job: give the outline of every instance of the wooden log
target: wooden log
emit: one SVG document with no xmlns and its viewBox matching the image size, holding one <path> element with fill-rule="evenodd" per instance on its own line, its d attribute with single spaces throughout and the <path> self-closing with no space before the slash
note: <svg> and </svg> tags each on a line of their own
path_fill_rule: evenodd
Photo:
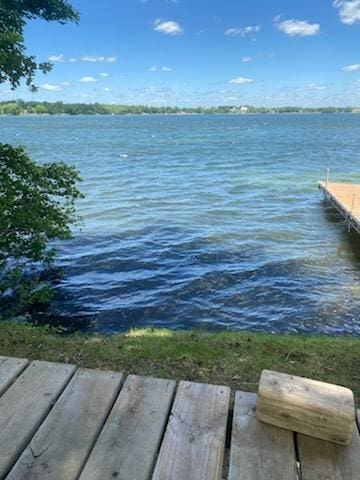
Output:
<svg viewBox="0 0 360 480">
<path fill-rule="evenodd" d="M 355 414 L 355 405 L 352 391 L 344 387 L 276 372 L 265 370 L 262 373 L 259 385 L 257 404 L 257 415 L 259 420 L 290 430 L 317 438 L 344 445 L 348 445 L 351 440 L 354 426 Z"/>
</svg>

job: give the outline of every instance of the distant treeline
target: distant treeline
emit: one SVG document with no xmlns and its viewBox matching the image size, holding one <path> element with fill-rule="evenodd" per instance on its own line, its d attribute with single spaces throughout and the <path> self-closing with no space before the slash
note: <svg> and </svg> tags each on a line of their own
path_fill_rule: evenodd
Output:
<svg viewBox="0 0 360 480">
<path fill-rule="evenodd" d="M 293 106 L 270 108 L 249 106 L 251 105 L 233 106 L 199 107 L 171 107 L 169 106 L 159 107 L 144 105 L 123 105 L 92 103 L 93 104 L 81 103 L 41 102 L 17 100 L 15 101 L 6 101 L 0 102 L 0 115 L 46 115 L 59 115 L 63 114 L 68 115 L 113 115 L 136 114 L 242 114 L 251 113 L 251 114 L 268 113 L 360 113 L 360 109 L 353 107 L 335 107 L 305 108 Z"/>
</svg>

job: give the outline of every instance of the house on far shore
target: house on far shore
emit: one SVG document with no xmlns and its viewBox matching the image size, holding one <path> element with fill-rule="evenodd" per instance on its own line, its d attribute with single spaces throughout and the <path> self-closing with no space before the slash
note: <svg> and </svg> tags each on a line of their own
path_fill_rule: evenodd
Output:
<svg viewBox="0 0 360 480">
<path fill-rule="evenodd" d="M 230 113 L 240 114 L 244 114 L 249 113 L 249 107 L 245 106 L 241 106 L 237 107 L 235 106 L 231 108 Z"/>
</svg>

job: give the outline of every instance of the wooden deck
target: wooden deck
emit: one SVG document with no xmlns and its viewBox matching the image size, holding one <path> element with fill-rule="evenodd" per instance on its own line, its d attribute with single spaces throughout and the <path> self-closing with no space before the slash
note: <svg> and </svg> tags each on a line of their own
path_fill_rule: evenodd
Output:
<svg viewBox="0 0 360 480">
<path fill-rule="evenodd" d="M 217 480 L 221 479 L 238 480 L 360 480 L 360 432 L 355 428 L 350 446 L 342 447 L 258 422 L 255 415 L 256 394 L 237 392 L 232 398 L 228 387 L 149 378 L 130 375 L 126 378 L 121 373 L 97 371 L 60 364 L 12 358 L 0 357 L 0 478 L 11 480 L 53 479 L 58 480 L 146 480 Z"/>
<path fill-rule="evenodd" d="M 348 183 L 324 182 L 320 181 L 318 184 L 320 189 L 324 191 L 325 196 L 335 207 L 342 215 L 348 223 L 351 226 L 360 233 L 360 184 Z"/>
</svg>

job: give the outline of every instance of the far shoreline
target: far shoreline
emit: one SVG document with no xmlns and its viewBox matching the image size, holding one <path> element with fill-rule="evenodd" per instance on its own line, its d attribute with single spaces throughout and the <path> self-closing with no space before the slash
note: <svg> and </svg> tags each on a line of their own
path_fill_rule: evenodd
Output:
<svg viewBox="0 0 360 480">
<path fill-rule="evenodd" d="M 334 114 L 356 114 L 360 113 L 360 107 L 353 106 L 339 107 L 328 106 L 326 107 L 308 107 L 294 106 L 272 107 L 257 107 L 249 105 L 231 105 L 206 107 L 202 106 L 194 107 L 164 106 L 137 105 L 86 103 L 41 102 L 18 100 L 0 102 L 0 116 L 50 116 L 54 115 L 63 116 L 93 115 L 100 116 L 149 115 L 173 116 L 212 115 L 230 115 L 234 116 L 261 115 L 278 115 L 282 114 L 293 115 Z"/>
<path fill-rule="evenodd" d="M 336 112 L 332 113 L 328 112 L 276 112 L 254 113 L 244 113 L 240 114 L 236 113 L 140 113 L 108 114 L 87 113 L 71 114 L 67 113 L 53 114 L 48 113 L 38 114 L 29 113 L 13 114 L 4 114 L 0 113 L 0 117 L 70 117 L 85 116 L 108 117 L 142 116 L 166 116 L 170 117 L 199 116 L 240 116 L 244 117 L 249 116 L 275 116 L 304 115 L 308 116 L 327 115 L 356 115 L 360 114 L 360 111 L 352 112 L 347 112 Z"/>
</svg>

